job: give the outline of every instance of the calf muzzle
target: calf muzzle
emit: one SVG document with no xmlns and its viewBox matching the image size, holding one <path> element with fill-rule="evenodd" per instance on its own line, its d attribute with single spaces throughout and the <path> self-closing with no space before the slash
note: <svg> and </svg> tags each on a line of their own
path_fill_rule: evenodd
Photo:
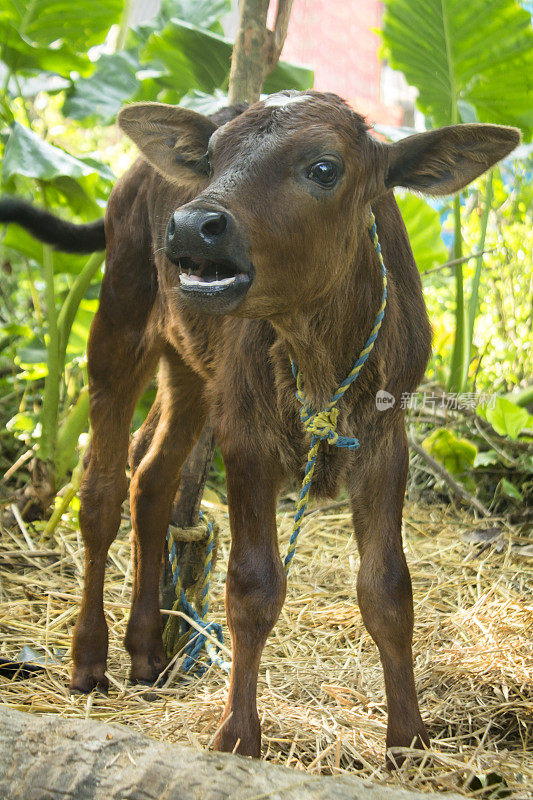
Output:
<svg viewBox="0 0 533 800">
<path fill-rule="evenodd" d="M 186 304 L 206 313 L 217 314 L 228 314 L 240 305 L 253 281 L 254 270 L 248 256 L 248 248 L 231 213 L 220 207 L 203 207 L 187 205 L 175 211 L 168 222 L 165 237 L 165 250 L 167 258 L 179 269 L 179 294 Z"/>
</svg>

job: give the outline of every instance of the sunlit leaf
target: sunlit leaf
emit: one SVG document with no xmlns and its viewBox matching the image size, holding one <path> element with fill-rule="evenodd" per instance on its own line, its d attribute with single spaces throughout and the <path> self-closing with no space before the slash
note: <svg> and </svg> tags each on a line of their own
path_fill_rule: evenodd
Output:
<svg viewBox="0 0 533 800">
<path fill-rule="evenodd" d="M 72 156 L 61 149 L 50 144 L 42 139 L 30 129 L 15 122 L 5 148 L 2 166 L 2 180 L 5 182 L 15 175 L 21 175 L 46 181 L 65 176 L 76 179 L 95 173 L 95 168 Z"/>
<path fill-rule="evenodd" d="M 419 271 L 423 272 L 447 261 L 447 251 L 441 236 L 441 226 L 438 212 L 434 209 L 423 199 L 411 194 L 397 195 L 396 199 L 406 225 L 412 249 Z"/>
<path fill-rule="evenodd" d="M 478 414 L 489 422 L 497 433 L 503 436 L 507 435 L 512 439 L 517 439 L 521 432 L 526 429 L 533 429 L 533 415 L 529 414 L 527 409 L 520 407 L 508 399 L 497 395 L 493 405 L 478 406 L 476 410 Z"/>
<path fill-rule="evenodd" d="M 419 89 L 418 105 L 431 119 L 435 126 L 470 120 L 474 113 L 480 121 L 518 125 L 530 136 L 533 130 L 533 104 L 531 100 L 531 76 L 533 72 L 533 34 L 530 15 L 514 0 L 445 0 L 386 0 L 382 31 L 385 53 L 392 67 L 404 72 L 408 82 Z"/>
<path fill-rule="evenodd" d="M 4 34 L 1 40 L 9 43 L 13 30 L 27 42 L 47 47 L 59 41 L 66 41 L 74 51 L 85 51 L 90 47 L 102 42 L 111 25 L 119 23 L 125 0 L 105 0 L 105 2 L 95 2 L 91 0 L 78 0 L 74 3 L 69 0 L 30 0 L 24 3 L 19 0 L 3 0 L 0 18 L 0 30 Z"/>
<path fill-rule="evenodd" d="M 493 450 L 487 450 L 489 451 L 478 452 L 475 458 L 474 465 L 475 468 L 482 466 L 489 466 L 497 464 L 499 460 L 498 454 Z"/>
<path fill-rule="evenodd" d="M 438 428 L 422 441 L 422 445 L 426 451 L 438 461 L 453 475 L 457 475 L 461 478 L 465 472 L 469 470 L 473 467 L 477 452 L 477 448 L 475 444 L 464 438 L 457 438 L 453 432 L 446 428 Z"/>
<path fill-rule="evenodd" d="M 80 78 L 73 82 L 71 89 L 68 93 L 62 110 L 65 115 L 78 120 L 91 121 L 97 121 L 106 124 L 113 120 L 123 104 L 132 97 L 138 88 L 139 82 L 135 74 L 139 66 L 135 56 L 126 52 L 121 52 L 111 55 L 102 55 L 98 62 L 94 73 L 89 78 Z"/>
</svg>

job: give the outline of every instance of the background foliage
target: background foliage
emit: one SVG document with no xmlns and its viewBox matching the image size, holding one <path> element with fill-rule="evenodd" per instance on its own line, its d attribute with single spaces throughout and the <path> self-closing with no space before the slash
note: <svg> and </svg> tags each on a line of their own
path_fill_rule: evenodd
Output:
<svg viewBox="0 0 533 800">
<path fill-rule="evenodd" d="M 101 217 L 112 185 L 134 157 L 133 149 L 112 126 L 120 106 L 135 99 L 180 103 L 208 114 L 226 103 L 232 43 L 223 34 L 221 20 L 228 9 L 228 0 L 165 0 L 156 18 L 129 28 L 123 0 L 102 3 L 35 0 L 28 5 L 6 0 L 0 13 L 0 192 L 25 197 L 70 220 L 87 221 Z M 463 395 L 475 392 L 501 396 L 495 405 L 466 404 L 472 413 L 428 413 L 427 404 L 411 414 L 413 432 L 424 440 L 424 447 L 470 490 L 495 507 L 521 507 L 531 487 L 533 421 L 525 407 L 530 402 L 533 281 L 531 220 L 533 194 L 531 149 L 527 145 L 455 199 L 432 204 L 410 194 L 398 198 L 410 234 L 434 329 L 434 354 L 427 373 L 428 385 Z M 78 458 L 77 446 L 87 429 L 85 342 L 95 310 L 103 266 L 100 257 L 73 256 L 51 251 L 13 225 L 4 230 L 1 248 L 0 322 L 1 466 L 6 469 L 30 448 L 53 469 L 50 478 L 57 489 L 67 481 Z M 463 121 L 487 121 L 518 125 L 527 144 L 533 132 L 533 106 L 529 84 L 533 68 L 533 38 L 530 13 L 514 0 L 474 0 L 467 4 L 454 0 L 386 0 L 383 30 L 384 55 L 419 91 L 418 103 L 430 127 Z M 264 91 L 312 86 L 311 70 L 281 62 L 265 82 Z M 154 393 L 151 388 L 139 406 L 134 424 L 139 425 Z M 16 480 L 28 480 L 22 469 Z"/>
</svg>

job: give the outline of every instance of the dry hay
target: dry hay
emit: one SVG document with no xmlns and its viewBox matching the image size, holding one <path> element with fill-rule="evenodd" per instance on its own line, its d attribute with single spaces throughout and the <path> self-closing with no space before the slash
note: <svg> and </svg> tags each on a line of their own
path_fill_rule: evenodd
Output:
<svg viewBox="0 0 533 800">
<path fill-rule="evenodd" d="M 390 775 L 383 766 L 386 719 L 382 674 L 376 650 L 362 623 L 355 597 L 357 559 L 347 507 L 311 515 L 306 521 L 290 576 L 287 599 L 279 621 L 265 648 L 259 684 L 259 705 L 264 735 L 264 759 L 300 770 L 325 774 L 348 770 L 382 783 L 403 784 L 426 791 L 452 788 L 473 797 L 533 797 L 532 709 L 533 626 L 531 545 L 522 547 L 510 526 L 500 520 L 502 552 L 490 546 L 481 551 L 463 536 L 481 525 L 450 508 L 409 504 L 405 508 L 405 546 L 413 580 L 415 603 L 415 669 L 422 711 L 432 739 L 432 748 L 420 764 L 408 759 L 400 770 Z M 4 530 L 0 539 L 0 613 L 4 656 L 16 658 L 25 644 L 48 656 L 48 672 L 25 680 L 0 679 L 1 701 L 26 712 L 93 718 L 133 726 L 151 737 L 206 747 L 212 742 L 227 691 L 227 675 L 213 667 L 201 678 L 183 678 L 174 663 L 167 686 L 153 694 L 127 683 L 128 661 L 122 643 L 127 619 L 131 577 L 127 522 L 110 552 L 105 598 L 110 632 L 109 673 L 110 695 L 69 696 L 69 646 L 81 588 L 83 555 L 81 536 L 72 524 L 59 529 L 52 547 L 61 558 L 38 556 L 29 549 L 39 550 L 38 533 L 28 526 L 25 537 L 20 527 Z M 213 582 L 211 619 L 223 621 L 223 583 L 229 544 L 227 514 L 222 506 L 215 511 L 222 530 L 220 554 Z M 291 514 L 279 513 L 282 552 L 286 550 Z"/>
</svg>

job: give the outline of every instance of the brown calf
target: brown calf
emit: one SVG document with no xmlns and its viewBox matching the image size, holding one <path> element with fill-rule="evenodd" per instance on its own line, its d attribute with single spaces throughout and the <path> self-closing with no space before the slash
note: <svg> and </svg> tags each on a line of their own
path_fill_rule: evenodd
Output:
<svg viewBox="0 0 533 800">
<path fill-rule="evenodd" d="M 189 110 L 157 104 L 131 105 L 121 112 L 118 123 L 144 154 L 114 188 L 106 212 L 107 268 L 89 342 L 92 448 L 81 491 L 80 523 L 86 548 L 85 590 L 74 637 L 72 688 L 84 691 L 108 684 L 105 675 L 108 637 L 102 598 L 106 553 L 116 534 L 127 486 L 125 474 L 131 418 L 138 395 L 159 363 L 159 386 L 156 401 L 130 448 L 134 568 L 132 608 L 125 641 L 134 681 L 154 682 L 165 665 L 158 600 L 158 583 L 164 541 L 181 467 L 210 413 L 225 462 L 232 538 L 226 589 L 227 617 L 232 639 L 233 667 L 223 726 L 214 747 L 258 757 L 261 739 L 256 703 L 256 686 L 262 649 L 283 605 L 287 583 L 276 540 L 276 496 L 285 477 L 302 475 L 309 441 L 302 428 L 289 356 L 293 356 L 303 376 L 306 398 L 312 407 L 322 409 L 350 370 L 371 330 L 381 300 L 381 269 L 367 230 L 371 203 L 390 280 L 386 313 L 377 342 L 359 377 L 339 403 L 339 433 L 358 437 L 362 446 L 355 453 L 321 444 L 313 494 L 331 498 L 344 481 L 350 496 L 360 557 L 357 594 L 364 623 L 379 649 L 384 672 L 388 709 L 387 747 L 429 743 L 418 707 L 412 664 L 413 605 L 410 578 L 402 547 L 400 525 L 409 454 L 400 402 L 385 412 L 376 409 L 376 392 L 384 389 L 396 398 L 417 388 L 429 357 L 431 336 L 418 273 L 392 190 L 395 185 L 434 195 L 455 193 L 516 147 L 520 134 L 514 129 L 489 125 L 461 125 L 412 136 L 391 146 L 371 138 L 364 120 L 335 95 L 310 92 L 273 95 L 217 129 L 214 122 Z"/>
</svg>

